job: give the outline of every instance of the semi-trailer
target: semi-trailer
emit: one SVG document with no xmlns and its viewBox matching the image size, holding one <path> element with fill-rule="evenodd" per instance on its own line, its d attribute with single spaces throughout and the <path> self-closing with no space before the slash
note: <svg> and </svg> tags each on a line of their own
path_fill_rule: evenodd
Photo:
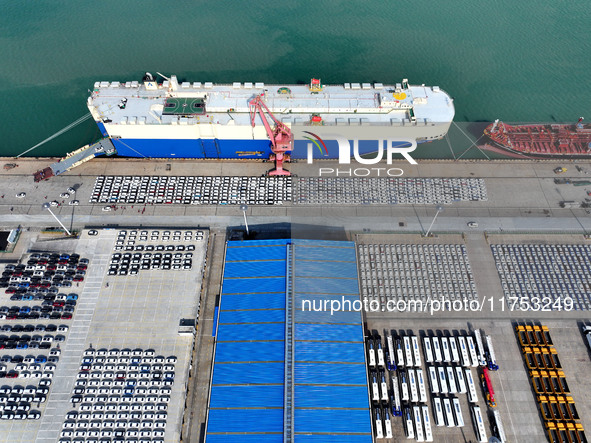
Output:
<svg viewBox="0 0 591 443">
<path fill-rule="evenodd" d="M 394 376 L 392 378 L 392 396 L 391 400 L 392 406 L 392 412 L 393 416 L 401 416 L 402 414 L 399 385 L 398 381 L 398 377 Z"/>
<path fill-rule="evenodd" d="M 431 340 L 429 337 L 425 336 L 424 338 L 423 336 L 423 347 L 425 355 L 425 359 L 428 364 L 432 364 L 434 360 L 432 347 L 431 344 Z"/>
<path fill-rule="evenodd" d="M 496 356 L 494 350 L 492 342 L 490 335 L 486 335 L 486 340 L 488 351 L 487 356 L 488 368 L 489 370 L 493 370 L 495 371 L 499 369 L 499 367 L 496 360 Z"/>
<path fill-rule="evenodd" d="M 452 404 L 454 412 L 455 420 L 457 428 L 458 427 L 464 427 L 464 421 L 461 408 L 459 399 L 457 398 L 453 398 Z"/>
<path fill-rule="evenodd" d="M 452 358 L 452 362 L 455 364 L 460 364 L 460 358 L 459 351 L 456 339 L 455 337 L 449 337 L 449 342 Z"/>
<path fill-rule="evenodd" d="M 451 363 L 452 358 L 451 357 L 450 349 L 449 345 L 449 341 L 447 337 L 442 337 L 441 340 L 441 346 L 443 353 L 443 359 L 445 363 Z"/>
<path fill-rule="evenodd" d="M 465 378 L 467 383 L 468 391 L 468 399 L 470 403 L 477 403 L 478 399 L 475 384 L 473 379 L 471 369 L 467 368 L 463 371 L 465 371 Z"/>
<path fill-rule="evenodd" d="M 416 372 L 417 381 L 419 393 L 419 400 L 422 404 L 427 402 L 427 395 L 425 382 L 423 370 L 421 369 L 417 369 Z"/>
<path fill-rule="evenodd" d="M 443 401 L 443 407 L 446 424 L 447 427 L 455 427 L 455 421 L 452 408 L 450 399 L 448 398 L 444 398 Z"/>
<path fill-rule="evenodd" d="M 458 391 L 457 386 L 455 381 L 454 370 L 451 366 L 447 366 L 446 368 L 447 380 L 450 394 L 457 394 Z"/>
<path fill-rule="evenodd" d="M 434 416 L 435 422 L 437 427 L 445 426 L 445 424 L 443 408 L 441 399 L 438 397 L 434 397 L 433 400 L 433 406 Z"/>
<path fill-rule="evenodd" d="M 393 339 L 391 335 L 387 335 L 387 344 L 388 348 L 387 357 L 386 362 L 387 360 L 388 368 L 391 372 L 392 371 L 396 370 L 397 367 L 394 358 L 395 360 L 395 353 L 394 348 Z"/>
<path fill-rule="evenodd" d="M 459 335 L 458 340 L 458 345 L 460 350 L 462 362 L 462 366 L 466 367 L 470 367 L 472 365 L 471 362 L 467 346 L 465 337 Z"/>
<path fill-rule="evenodd" d="M 467 336 L 466 339 L 469 355 L 470 353 L 471 361 L 471 366 L 474 367 L 478 367 L 479 365 L 479 360 L 477 354 L 476 349 L 473 338 L 471 336 Z"/>
<path fill-rule="evenodd" d="M 419 401 L 418 394 L 417 384 L 416 379 L 416 374 L 414 369 L 409 369 L 407 370 L 410 389 L 410 400 L 414 403 Z"/>
<path fill-rule="evenodd" d="M 414 366 L 418 367 L 422 366 L 422 362 L 418 338 L 417 336 L 411 336 L 411 343 L 413 351 L 414 361 Z"/>
<path fill-rule="evenodd" d="M 456 366 L 455 368 L 454 368 L 457 381 L 458 388 L 458 392 L 462 394 L 466 394 L 467 392 L 467 388 L 463 370 L 461 367 Z"/>
<path fill-rule="evenodd" d="M 441 366 L 437 367 L 437 368 L 439 379 L 439 383 L 440 393 L 445 395 L 449 393 L 448 386 L 446 380 L 445 368 Z"/>
<path fill-rule="evenodd" d="M 424 442 L 425 440 L 423 430 L 422 421 L 421 414 L 422 416 L 421 409 L 419 406 L 414 406 L 413 409 L 414 422 L 416 431 L 416 441 L 419 442 Z"/>
<path fill-rule="evenodd" d="M 478 362 L 480 366 L 487 366 L 487 361 L 485 357 L 485 352 L 482 340 L 481 333 L 479 329 L 477 329 L 473 332 L 476 340 L 477 348 L 477 354 Z"/>
<path fill-rule="evenodd" d="M 406 365 L 409 367 L 413 367 L 414 366 L 413 361 L 413 354 L 411 344 L 410 337 L 406 336 L 403 337 L 403 342 L 406 361 Z"/>
<path fill-rule="evenodd" d="M 488 440 L 483 418 L 481 413 L 480 406 L 472 406 L 471 412 L 474 429 L 477 437 L 477 441 L 480 443 L 487 443 Z"/>
<path fill-rule="evenodd" d="M 430 366 L 428 367 L 431 392 L 433 394 L 439 394 L 440 390 L 439 389 L 438 376 L 436 368 L 434 366 Z"/>
<path fill-rule="evenodd" d="M 432 340 L 435 362 L 440 363 L 441 363 L 443 359 L 442 356 L 440 344 L 438 337 L 432 337 L 431 340 Z"/>
<path fill-rule="evenodd" d="M 389 396 L 388 395 L 388 389 L 385 375 L 382 371 L 381 376 L 381 380 L 380 384 L 381 392 L 381 398 L 382 402 L 387 404 Z"/>
<path fill-rule="evenodd" d="M 421 410 L 422 410 L 423 421 L 425 437 L 425 441 L 428 442 L 433 442 L 433 437 L 431 421 L 430 419 L 428 407 L 426 406 L 422 406 Z"/>
</svg>

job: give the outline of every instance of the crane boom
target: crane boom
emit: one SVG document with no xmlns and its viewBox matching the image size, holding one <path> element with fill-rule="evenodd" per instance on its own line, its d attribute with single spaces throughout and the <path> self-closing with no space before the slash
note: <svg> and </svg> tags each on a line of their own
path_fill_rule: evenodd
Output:
<svg viewBox="0 0 591 443">
<path fill-rule="evenodd" d="M 264 102 L 261 93 L 249 101 L 249 110 L 252 128 L 256 126 L 255 119 L 257 114 L 259 114 L 272 145 L 272 153 L 269 159 L 275 162 L 275 169 L 269 171 L 269 175 L 275 175 L 288 176 L 292 174 L 287 170 L 283 169 L 283 162 L 290 162 L 290 157 L 289 153 L 293 148 L 293 135 L 289 127 L 275 118 Z M 272 128 L 265 114 L 266 113 L 276 125 Z"/>
<path fill-rule="evenodd" d="M 488 370 L 485 366 L 482 369 L 483 373 L 482 374 L 482 384 L 486 395 L 487 401 L 490 407 L 495 408 L 496 406 L 496 400 L 494 396 L 494 392 L 491 381 L 489 377 Z"/>
</svg>

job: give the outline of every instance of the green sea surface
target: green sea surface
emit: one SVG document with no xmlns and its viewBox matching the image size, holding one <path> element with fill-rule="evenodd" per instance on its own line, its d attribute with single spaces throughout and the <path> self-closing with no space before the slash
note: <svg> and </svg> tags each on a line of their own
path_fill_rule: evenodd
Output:
<svg viewBox="0 0 591 443">
<path fill-rule="evenodd" d="M 248 1 L 157 1 L 103 0 L 99 2 L 62 0 L 25 0 L 18 2 L 0 0 L 1 13 L 0 24 L 0 155 L 15 155 L 23 152 L 88 113 L 86 99 L 95 82 L 140 80 L 145 71 L 173 74 L 189 81 L 293 83 L 319 76 L 324 83 L 369 82 L 395 83 L 406 77 L 413 84 L 438 85 L 455 98 L 456 122 L 475 140 L 480 134 L 468 132 L 477 125 L 462 122 L 492 121 L 496 118 L 515 122 L 576 121 L 581 115 L 591 120 L 589 77 L 591 69 L 591 9 L 587 0 L 539 0 L 535 2 L 516 2 L 511 0 L 399 1 L 384 0 Z M 30 156 L 63 155 L 99 137 L 95 124 L 91 119 L 31 152 Z M 422 157 L 452 156 L 447 141 L 420 147 Z M 455 127 L 450 143 L 457 156 L 471 144 Z M 482 156 L 475 148 L 462 157 Z"/>
</svg>

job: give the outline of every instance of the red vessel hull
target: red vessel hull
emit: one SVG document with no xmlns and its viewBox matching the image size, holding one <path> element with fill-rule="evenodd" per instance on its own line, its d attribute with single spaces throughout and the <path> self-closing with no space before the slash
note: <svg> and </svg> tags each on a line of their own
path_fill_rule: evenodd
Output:
<svg viewBox="0 0 591 443">
<path fill-rule="evenodd" d="M 591 157 L 591 125 L 577 124 L 545 124 L 523 125 L 508 125 L 502 122 L 495 122 L 487 127 L 484 132 L 496 145 L 510 151 L 528 155 L 550 157 L 554 156 L 567 157 Z"/>
</svg>

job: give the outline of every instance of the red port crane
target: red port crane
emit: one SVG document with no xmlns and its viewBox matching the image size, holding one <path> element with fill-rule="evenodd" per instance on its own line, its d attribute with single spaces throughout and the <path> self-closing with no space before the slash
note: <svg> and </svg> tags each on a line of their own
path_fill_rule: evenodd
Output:
<svg viewBox="0 0 591 443">
<path fill-rule="evenodd" d="M 275 162 L 275 168 L 267 173 L 272 176 L 289 176 L 292 174 L 287 170 L 283 169 L 283 162 L 290 162 L 290 157 L 289 153 L 293 148 L 293 135 L 289 127 L 276 119 L 263 101 L 263 94 L 260 94 L 249 101 L 249 110 L 252 127 L 255 127 L 255 120 L 257 113 L 259 114 L 272 145 L 271 147 L 272 153 L 268 159 Z M 266 116 L 265 111 L 275 124 L 275 128 L 271 128 L 270 124 Z"/>
<path fill-rule="evenodd" d="M 497 406 L 491 381 L 488 374 L 488 370 L 485 366 L 483 369 L 483 374 L 481 375 L 483 390 L 484 390 L 488 405 L 492 408 L 494 408 Z"/>
</svg>

